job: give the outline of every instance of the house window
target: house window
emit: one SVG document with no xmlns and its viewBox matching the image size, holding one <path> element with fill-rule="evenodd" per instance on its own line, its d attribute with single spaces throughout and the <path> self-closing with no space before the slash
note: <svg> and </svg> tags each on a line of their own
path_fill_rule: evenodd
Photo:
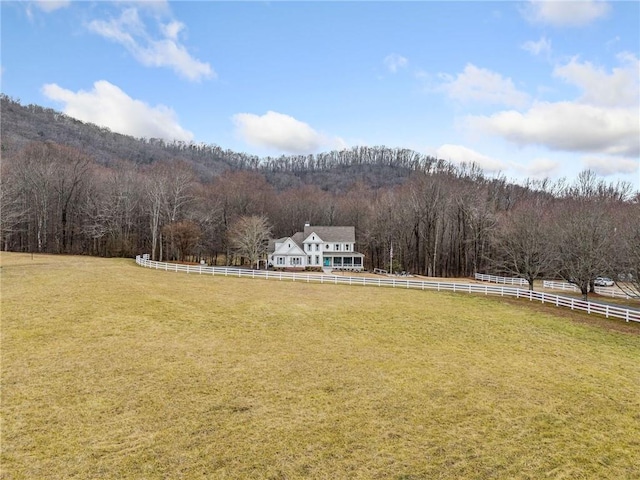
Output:
<svg viewBox="0 0 640 480">
<path fill-rule="evenodd" d="M 299 265 L 301 264 L 301 260 L 300 257 L 292 257 L 291 260 L 291 265 Z"/>
<path fill-rule="evenodd" d="M 319 249 L 320 245 L 318 244 L 315 245 L 315 250 L 318 251 L 319 251 Z"/>
<path fill-rule="evenodd" d="M 320 262 L 319 257 L 317 254 L 315 257 L 315 264 L 319 264 Z"/>
<path fill-rule="evenodd" d="M 342 266 L 342 257 L 334 257 L 333 260 L 333 265 L 336 266 Z"/>
<path fill-rule="evenodd" d="M 289 248 L 291 248 L 291 244 L 289 242 L 288 247 Z"/>
<path fill-rule="evenodd" d="M 310 256 L 308 256 L 308 264 L 309 266 L 312 262 L 312 257 Z"/>
<path fill-rule="evenodd" d="M 339 248 L 340 246 L 339 244 L 335 244 L 335 251 L 339 251 L 341 249 Z"/>
<path fill-rule="evenodd" d="M 285 261 L 284 263 L 284 257 L 277 257 L 277 264 L 280 265 L 284 265 Z"/>
<path fill-rule="evenodd" d="M 345 251 L 349 251 L 349 244 L 345 244 Z"/>
<path fill-rule="evenodd" d="M 354 257 L 354 266 L 361 266 L 362 264 L 362 258 L 360 257 Z"/>
<path fill-rule="evenodd" d="M 311 245 L 307 244 L 306 246 L 306 250 L 309 251 L 311 250 Z"/>
</svg>

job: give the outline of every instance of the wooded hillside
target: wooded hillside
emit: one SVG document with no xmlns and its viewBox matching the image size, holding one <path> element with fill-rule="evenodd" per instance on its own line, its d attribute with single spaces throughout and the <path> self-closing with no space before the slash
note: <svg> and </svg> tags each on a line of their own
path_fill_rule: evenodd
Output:
<svg viewBox="0 0 640 480">
<path fill-rule="evenodd" d="M 586 171 L 573 181 L 529 181 L 519 186 L 502 178 L 487 177 L 475 166 L 458 166 L 402 148 L 362 147 L 317 154 L 260 158 L 210 145 L 165 142 L 159 139 L 137 139 L 84 123 L 53 110 L 31 105 L 25 106 L 3 94 L 1 101 L 2 157 L 2 245 L 4 250 L 119 256 L 129 256 L 150 251 L 155 259 L 193 259 L 243 261 L 235 256 L 228 233 L 241 217 L 265 217 L 275 238 L 295 233 L 307 222 L 318 225 L 355 225 L 359 251 L 366 255 L 366 268 L 389 268 L 391 243 L 394 249 L 393 270 L 437 276 L 468 276 L 478 271 L 519 275 L 531 280 L 543 275 L 563 277 L 587 288 L 597 275 L 637 275 L 640 264 L 640 197 L 628 183 L 609 184 Z"/>
</svg>

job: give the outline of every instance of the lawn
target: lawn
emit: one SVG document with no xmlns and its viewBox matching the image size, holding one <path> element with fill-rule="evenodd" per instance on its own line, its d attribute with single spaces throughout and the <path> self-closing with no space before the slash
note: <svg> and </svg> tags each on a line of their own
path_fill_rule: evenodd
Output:
<svg viewBox="0 0 640 480">
<path fill-rule="evenodd" d="M 264 479 L 542 479 L 639 479 L 640 475 L 640 325 L 599 319 L 525 301 L 458 294 L 369 287 L 313 284 L 189 275 L 144 269 L 127 259 L 1 254 L 1 388 L 1 478 L 6 479 Z"/>
</svg>

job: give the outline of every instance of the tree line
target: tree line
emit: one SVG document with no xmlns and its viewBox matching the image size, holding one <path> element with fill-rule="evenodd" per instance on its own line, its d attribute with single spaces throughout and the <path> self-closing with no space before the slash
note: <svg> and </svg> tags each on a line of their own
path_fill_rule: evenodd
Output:
<svg viewBox="0 0 640 480">
<path fill-rule="evenodd" d="M 261 224 L 276 238 L 299 232 L 306 222 L 319 225 L 354 225 L 358 248 L 365 256 L 365 267 L 444 277 L 466 277 L 478 272 L 521 276 L 531 282 L 544 276 L 571 280 L 587 294 L 599 274 L 627 280 L 626 287 L 638 281 L 640 266 L 640 195 L 627 183 L 607 183 L 588 170 L 572 181 L 527 181 L 519 185 L 500 177 L 488 177 L 474 165 L 459 166 L 405 149 L 380 147 L 357 147 L 338 152 L 259 159 L 214 147 L 127 137 L 66 117 L 53 118 L 57 112 L 33 106 L 24 107 L 3 95 L 2 99 L 2 187 L 0 191 L 0 238 L 3 250 L 112 256 L 131 256 L 148 251 L 154 260 L 205 261 L 212 263 L 241 263 L 248 256 L 240 249 L 242 225 Z M 41 140 L 38 131 L 57 140 Z M 393 266 L 389 254 L 393 244 Z M 263 220 L 250 222 L 252 216 Z"/>
</svg>

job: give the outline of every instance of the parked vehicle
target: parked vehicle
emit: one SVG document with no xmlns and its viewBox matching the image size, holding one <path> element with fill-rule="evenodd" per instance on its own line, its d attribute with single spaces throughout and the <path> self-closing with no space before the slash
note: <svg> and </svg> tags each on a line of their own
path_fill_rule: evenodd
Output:
<svg viewBox="0 0 640 480">
<path fill-rule="evenodd" d="M 614 281 L 611 279 L 607 277 L 597 277 L 594 282 L 594 285 L 597 286 L 605 287 L 609 287 L 614 285 Z"/>
</svg>

